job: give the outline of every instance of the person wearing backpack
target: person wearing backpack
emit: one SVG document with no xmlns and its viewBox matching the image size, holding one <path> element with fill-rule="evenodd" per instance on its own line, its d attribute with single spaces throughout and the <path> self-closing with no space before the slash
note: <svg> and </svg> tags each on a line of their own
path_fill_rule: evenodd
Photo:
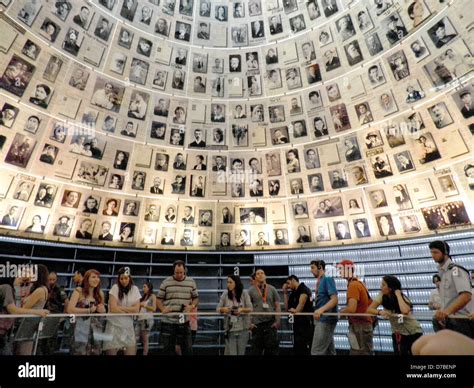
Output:
<svg viewBox="0 0 474 388">
<path fill-rule="evenodd" d="M 355 275 L 355 266 L 353 262 L 349 260 L 344 260 L 337 265 L 341 277 L 347 280 L 347 306 L 340 311 L 341 314 L 346 313 L 367 313 L 367 310 L 372 301 L 365 285 Z M 348 336 L 351 349 L 350 350 L 350 355 L 373 355 L 373 331 L 375 318 L 368 316 L 348 316 L 349 326 L 349 332 Z"/>
<path fill-rule="evenodd" d="M 432 241 L 429 246 L 433 260 L 438 264 L 441 281 L 439 292 L 441 300 L 441 308 L 435 312 L 434 318 L 445 328 L 455 331 L 474 339 L 474 321 L 458 317 L 468 317 L 474 312 L 471 301 L 472 299 L 472 287 L 469 271 L 452 261 L 450 255 L 450 246 L 444 241 Z"/>
</svg>

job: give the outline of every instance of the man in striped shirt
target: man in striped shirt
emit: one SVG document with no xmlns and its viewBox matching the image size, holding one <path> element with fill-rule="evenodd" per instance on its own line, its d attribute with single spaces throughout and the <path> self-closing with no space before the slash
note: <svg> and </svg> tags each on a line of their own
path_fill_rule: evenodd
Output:
<svg viewBox="0 0 474 388">
<path fill-rule="evenodd" d="M 192 341 L 191 332 L 188 315 L 174 314 L 169 313 L 189 313 L 199 304 L 197 287 L 194 280 L 190 277 L 186 276 L 186 267 L 184 261 L 178 260 L 173 263 L 173 268 L 174 274 L 163 281 L 158 292 L 157 305 L 160 310 L 165 316 L 162 317 L 161 328 L 161 333 L 165 354 L 170 355 L 175 354 L 175 346 L 180 345 L 182 355 L 192 355 Z"/>
</svg>

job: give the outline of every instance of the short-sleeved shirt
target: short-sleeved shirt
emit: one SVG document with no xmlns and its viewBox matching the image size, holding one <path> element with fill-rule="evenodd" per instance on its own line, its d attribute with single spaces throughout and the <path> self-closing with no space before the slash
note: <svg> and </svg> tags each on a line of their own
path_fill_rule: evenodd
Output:
<svg viewBox="0 0 474 388">
<path fill-rule="evenodd" d="M 399 333 L 406 336 L 411 335 L 418 333 L 423 333 L 421 326 L 414 316 L 404 316 L 402 322 L 399 322 L 398 315 L 391 315 L 389 319 L 391 327 L 393 333 Z M 383 298 L 383 294 L 379 293 L 374 300 L 376 302 L 381 305 Z M 392 314 L 396 314 L 394 311 L 385 309 Z M 409 299 L 405 296 L 406 300 L 411 303 Z"/>
<path fill-rule="evenodd" d="M 334 278 L 325 276 L 320 278 L 316 296 L 315 305 L 316 310 L 324 306 L 330 300 L 332 295 L 337 295 L 337 290 Z M 336 322 L 338 320 L 336 316 L 326 316 L 322 315 L 319 322 L 325 322 L 329 323 Z M 330 313 L 337 313 L 338 309 L 336 304 L 336 306 L 325 312 Z"/>
<path fill-rule="evenodd" d="M 198 298 L 198 290 L 195 281 L 190 277 L 186 276 L 183 280 L 179 281 L 172 276 L 170 276 L 163 281 L 160 286 L 157 297 L 162 300 L 164 305 L 169 308 L 174 312 L 182 312 L 185 306 L 190 305 L 193 299 Z M 167 323 L 179 323 L 179 315 L 162 316 L 162 322 Z M 189 320 L 188 316 L 185 314 L 185 321 Z"/>
<path fill-rule="evenodd" d="M 119 298 L 119 289 L 117 284 L 114 284 L 108 294 L 115 297 L 117 301 L 118 306 L 126 307 L 130 307 L 134 305 L 141 300 L 141 296 L 140 292 L 137 286 L 133 285 L 128 292 L 128 293 L 123 295 L 122 299 Z M 116 317 L 112 316 L 108 318 L 108 322 L 117 326 L 126 327 L 133 323 L 133 318 L 130 316 L 120 316 Z"/>
<path fill-rule="evenodd" d="M 356 279 L 352 279 L 348 284 L 347 295 L 347 303 L 349 303 L 349 299 L 354 299 L 357 303 L 357 307 L 355 313 L 366 313 L 369 306 L 369 297 L 368 292 L 366 288 L 362 282 Z M 372 317 L 358 317 L 350 316 L 348 319 L 350 324 L 351 323 L 355 324 L 360 323 L 372 323 Z"/>
<path fill-rule="evenodd" d="M 256 286 L 252 286 L 248 291 L 252 304 L 254 313 L 263 312 L 275 312 L 276 303 L 280 303 L 280 298 L 276 288 L 270 285 L 265 284 L 267 291 L 260 293 Z M 252 323 L 256 325 L 263 323 L 275 322 L 276 320 L 274 315 L 252 315 Z M 268 304 L 268 308 L 263 307 L 264 302 L 263 297 L 266 293 L 266 303 Z"/>
<path fill-rule="evenodd" d="M 304 283 L 300 283 L 297 289 L 291 292 L 288 298 L 288 309 L 295 308 L 299 305 L 300 295 L 307 295 L 307 298 L 303 308 L 302 312 L 308 313 L 313 312 L 312 302 L 311 299 L 312 295 L 311 291 Z M 312 322 L 312 316 L 302 316 L 296 315 L 294 322 L 296 325 L 301 324 L 307 324 Z"/>
<path fill-rule="evenodd" d="M 445 265 L 439 267 L 439 274 L 441 278 L 441 283 L 439 289 L 439 293 L 441 301 L 441 310 L 443 310 L 453 303 L 460 293 L 467 292 L 472 294 L 472 289 L 470 277 L 468 272 L 458 267 L 453 267 L 448 269 L 449 265 L 454 263 L 449 259 L 443 264 Z M 472 307 L 468 304 L 453 315 L 467 315 L 472 312 Z"/>
</svg>

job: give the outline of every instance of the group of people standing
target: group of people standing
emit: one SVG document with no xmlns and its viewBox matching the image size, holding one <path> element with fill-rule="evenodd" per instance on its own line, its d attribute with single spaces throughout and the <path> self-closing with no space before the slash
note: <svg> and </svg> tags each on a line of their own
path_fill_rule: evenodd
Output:
<svg viewBox="0 0 474 388">
<path fill-rule="evenodd" d="M 259 268 L 251 276 L 251 287 L 246 291 L 239 276 L 233 274 L 227 276 L 227 286 L 217 305 L 217 312 L 224 316 L 225 355 L 276 355 L 279 351 L 278 331 L 281 324 L 281 315 L 288 315 L 293 331 L 293 349 L 295 355 L 335 355 L 334 332 L 339 319 L 347 318 L 349 323 L 348 337 L 351 355 L 374 355 L 373 336 L 379 317 L 387 318 L 391 326 L 394 353 L 409 356 L 423 333 L 422 327 L 413 314 L 413 303 L 403 291 L 400 280 L 392 275 L 383 275 L 379 294 L 372 298 L 366 286 L 356 275 L 356 264 L 348 259 L 337 264 L 338 275 L 347 281 L 346 306 L 338 310 L 339 299 L 334 276 L 326 273 L 326 264 L 322 259 L 310 262 L 311 272 L 316 279 L 315 295 L 296 275 L 289 275 L 283 285 L 284 306 L 276 288 L 266 282 L 265 270 Z M 199 295 L 195 280 L 188 276 L 185 262 L 179 260 L 173 263 L 173 274 L 162 282 L 156 295 L 151 282 L 144 282 L 142 293 L 135 284 L 128 268 L 119 269 L 116 281 L 110 290 L 107 305 L 101 286 L 100 273 L 94 269 L 76 271 L 72 280 L 76 286 L 69 297 L 57 283 L 57 275 L 39 264 L 35 283 L 25 277 L 0 283 L 0 314 L 32 314 L 44 318 L 50 313 L 65 312 L 76 318 L 60 322 L 60 318 L 48 317 L 56 320 L 57 327 L 62 326 L 65 339 L 69 339 L 72 354 L 99 354 L 103 351 L 108 355 L 116 355 L 120 350 L 126 355 L 137 354 L 136 337 L 141 338 L 144 355 L 148 354 L 150 332 L 154 324 L 153 312 L 161 312 L 161 341 L 166 355 L 191 355 L 197 328 L 197 310 L 199 303 Z M 436 298 L 431 300 L 429 305 L 435 312 L 433 319 L 435 330 L 460 333 L 468 345 L 474 338 L 474 314 L 470 274 L 467 270 L 451 261 L 448 244 L 443 241 L 434 241 L 429 244 L 432 257 L 439 267 Z M 25 326 L 39 324 L 39 318 L 24 318 L 17 321 L 16 335 L 12 336 L 14 320 L 0 317 L 0 354 L 33 354 L 33 338 L 18 339 L 19 331 L 25 330 Z M 40 342 L 40 352 L 46 354 L 54 352 L 55 337 Z M 423 346 L 430 338 L 420 340 Z M 134 313 L 139 318 L 134 321 Z"/>
</svg>

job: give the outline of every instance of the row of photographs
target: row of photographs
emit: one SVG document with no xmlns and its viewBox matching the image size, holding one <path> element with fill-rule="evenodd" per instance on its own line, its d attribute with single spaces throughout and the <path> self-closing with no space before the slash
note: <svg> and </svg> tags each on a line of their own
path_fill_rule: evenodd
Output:
<svg viewBox="0 0 474 388">
<path fill-rule="evenodd" d="M 367 8 L 360 5 L 351 8 L 349 12 L 336 0 L 309 0 L 299 9 L 297 0 L 274 0 L 266 1 L 267 11 L 263 14 L 260 0 L 234 2 L 230 5 L 220 2 L 213 4 L 208 0 L 201 0 L 199 6 L 199 14 L 193 14 L 194 2 L 190 0 L 180 0 L 178 7 L 175 0 L 166 0 L 160 5 L 155 1 L 144 2 L 140 4 L 137 0 L 124 0 L 120 2 L 100 1 L 92 3 L 63 0 L 53 2 L 50 6 L 45 7 L 33 0 L 15 1 L 8 12 L 19 21 L 31 27 L 37 18 L 45 20 L 45 15 L 53 26 L 46 33 L 54 38 L 59 32 L 61 23 L 71 24 L 85 32 L 89 31 L 101 40 L 108 41 L 113 31 L 116 18 L 138 30 L 146 31 L 148 35 L 157 35 L 165 39 L 173 39 L 177 42 L 219 47 L 238 47 L 269 42 L 287 37 L 319 26 L 331 24 L 346 39 L 356 34 L 356 27 L 363 33 L 369 31 L 379 24 L 385 28 L 387 35 L 397 36 L 421 25 L 423 21 L 439 8 L 438 4 L 430 5 L 431 11 L 424 0 L 414 0 L 408 6 L 392 0 L 377 0 Z M 388 15 L 395 10 L 399 11 L 403 17 L 397 14 L 396 25 L 391 27 Z M 321 24 L 322 15 L 331 18 Z M 177 15 L 173 14 L 175 7 L 178 8 Z M 247 14 L 250 19 L 246 19 L 246 8 Z"/>
<path fill-rule="evenodd" d="M 362 134 L 366 145 L 361 149 L 357 135 L 347 136 L 340 143 L 334 142 L 324 145 L 313 144 L 300 148 L 279 149 L 265 152 L 263 157 L 249 153 L 232 154 L 176 151 L 172 153 L 168 150 L 156 150 L 149 146 L 138 146 L 128 150 L 117 143 L 106 149 L 96 137 L 88 137 L 84 134 L 75 136 L 69 147 L 60 148 L 51 136 L 60 132 L 61 128 L 56 125 L 48 138 L 37 147 L 38 141 L 33 137 L 18 132 L 0 136 L 0 151 L 5 154 L 4 162 L 42 176 L 56 176 L 82 183 L 127 192 L 161 194 L 174 194 L 199 198 L 229 196 L 233 198 L 301 195 L 347 189 L 371 184 L 407 173 L 431 169 L 434 164 L 470 153 L 467 143 L 472 143 L 472 134 L 463 135 L 456 129 L 439 133 L 420 131 L 416 135 L 405 138 L 402 132 L 385 132 L 383 138 L 380 131 L 373 130 Z M 90 160 L 102 156 L 106 150 L 106 155 L 100 164 Z M 384 146 L 384 138 L 388 144 Z"/>
<path fill-rule="evenodd" d="M 262 96 L 265 89 L 267 95 L 280 94 L 287 90 L 294 90 L 320 82 L 323 78 L 328 82 L 328 77 L 322 76 L 320 72 L 337 69 L 343 70 L 347 65 L 342 66 L 337 47 L 325 51 L 324 58 L 315 63 L 316 56 L 313 43 L 309 40 L 300 45 L 300 59 L 294 42 L 280 51 L 287 56 L 281 60 L 287 64 L 300 61 L 304 66 L 291 66 L 283 68 L 269 68 L 261 75 L 259 62 L 263 61 L 263 56 L 272 64 L 278 63 L 278 49 L 271 47 L 266 54 L 255 52 L 229 54 L 225 58 L 221 57 L 211 58 L 203 51 L 194 52 L 192 71 L 187 74 L 188 51 L 185 47 L 167 48 L 160 46 L 158 51 L 153 48 L 153 42 L 144 38 L 137 38 L 136 50 L 138 57 L 131 57 L 116 49 L 110 57 L 108 67 L 111 76 L 120 75 L 135 84 L 146 85 L 158 90 L 165 90 L 175 93 L 187 89 L 187 94 L 198 96 L 203 94 L 215 97 L 241 97 L 245 95 L 252 97 Z M 408 62 L 405 53 L 401 51 L 395 55 L 391 55 L 387 60 L 396 80 L 404 78 L 410 74 Z M 83 39 L 79 37 L 79 32 L 71 27 L 61 47 L 70 54 L 76 54 L 80 48 L 79 44 Z M 360 46 L 356 40 L 345 46 L 346 54 L 350 66 L 361 63 L 363 58 Z M 429 56 L 429 50 L 421 37 L 410 45 L 410 53 L 418 61 Z M 455 31 L 449 18 L 443 17 L 434 27 L 440 24 L 444 25 L 446 36 L 452 37 L 445 44 L 449 43 L 457 37 L 458 33 L 447 33 Z M 30 41 L 25 50 L 35 56 L 42 50 L 38 45 Z M 383 83 L 382 79 L 377 81 L 377 77 L 385 77 L 380 69 L 369 79 L 377 85 Z M 465 63 L 453 63 L 452 57 L 449 61 L 454 73 L 456 65 L 458 73 Z M 203 75 L 208 71 L 208 61 L 212 66 L 212 72 L 217 73 L 210 78 Z M 155 56 L 155 62 L 160 62 L 159 66 L 154 66 L 150 58 L 155 51 L 160 54 Z M 454 60 L 464 57 L 463 53 L 456 53 Z M 117 89 L 115 100 L 120 100 L 120 91 Z M 232 77 L 224 77 L 218 73 L 232 74 Z M 67 43 L 70 35 L 76 41 Z M 438 82 L 436 75 L 432 75 L 432 81 Z M 443 47 L 433 41 L 432 46 Z M 374 55 L 378 55 L 384 48 L 380 48 Z M 240 75 L 246 69 L 247 76 Z M 172 68 L 163 65 L 172 63 Z M 90 51 L 90 46 L 86 46 L 85 50 Z M 372 36 L 369 40 L 374 39 L 381 40 Z M 124 30 L 125 35 L 131 34 Z M 294 57 L 290 57 L 294 51 Z"/>
<path fill-rule="evenodd" d="M 318 195 L 290 200 L 289 209 L 294 220 L 329 218 L 349 215 L 364 214 L 367 210 L 378 211 L 391 211 L 401 212 L 414 209 L 427 202 L 448 200 L 459 195 L 464 191 L 469 195 L 474 195 L 474 166 L 472 160 L 459 164 L 454 173 L 451 169 L 442 169 L 430 177 L 412 178 L 410 181 L 367 187 L 362 191 L 358 189 L 321 197 L 322 192 Z M 177 222 L 181 216 L 176 206 L 171 206 L 171 214 L 168 208 L 161 216 L 158 201 L 167 201 L 147 194 L 145 201 L 142 196 L 122 200 L 119 194 L 112 195 L 112 191 L 106 191 L 107 196 L 101 195 L 102 191 L 76 187 L 65 187 L 60 191 L 61 187 L 52 183 L 38 183 L 36 179 L 27 175 L 18 175 L 15 179 L 11 174 L 2 174 L 3 187 L 0 196 L 39 207 L 51 209 L 56 205 L 56 211 L 74 210 L 78 213 L 118 217 L 122 216 L 142 218 L 147 221 Z M 205 225 L 201 221 L 201 211 L 199 215 L 199 226 L 212 226 L 214 222 L 225 224 L 232 224 L 236 222 L 253 224 L 274 221 L 275 212 L 268 216 L 264 208 L 253 204 L 252 213 L 242 208 L 239 215 L 229 209 L 229 205 L 222 205 L 222 218 L 212 216 L 215 212 L 211 211 Z M 184 206 L 181 222 L 185 224 L 198 224 L 196 206 Z M 150 188 L 150 194 L 162 194 L 160 178 L 156 178 Z M 297 179 L 292 182 L 292 190 L 299 189 Z M 153 210 L 150 214 L 150 205 Z"/>
<path fill-rule="evenodd" d="M 158 244 L 179 247 L 208 246 L 215 244 L 219 247 L 233 246 L 237 247 L 290 245 L 294 246 L 306 243 L 338 242 L 347 243 L 362 238 L 383 239 L 404 234 L 408 235 L 424 232 L 471 225 L 467 209 L 462 201 L 455 201 L 421 208 L 418 214 L 412 214 L 393 216 L 391 212 L 374 214 L 372 225 L 366 217 L 353 217 L 330 222 L 318 221 L 286 225 L 287 224 L 247 225 L 244 221 L 242 225 L 213 227 L 209 220 L 212 216 L 212 210 L 204 208 L 199 210 L 199 220 L 197 225 L 190 225 L 183 216 L 183 225 L 177 227 L 171 222 L 153 222 L 160 205 L 150 205 L 144 222 L 140 223 L 132 219 L 118 219 L 88 215 L 82 216 L 71 213 L 51 213 L 45 210 L 25 208 L 16 204 L 2 203 L 2 213 L 0 221 L 0 233 L 8 231 L 16 235 L 85 242 L 93 240 L 97 243 L 104 242 L 127 243 L 150 245 Z M 261 218 L 262 208 L 245 208 L 247 217 Z M 168 218 L 177 217 L 174 213 L 176 207 L 172 205 L 167 207 L 166 212 Z M 217 242 L 212 241 L 213 234 L 218 238 Z M 185 216 L 190 207 L 185 207 Z M 161 239 L 156 236 L 161 230 Z M 422 226 L 420 216 L 424 222 Z"/>
<path fill-rule="evenodd" d="M 252 104 L 238 103 L 230 105 L 220 103 L 200 104 L 192 104 L 188 107 L 187 101 L 173 100 L 156 96 L 153 103 L 148 93 L 121 88 L 118 95 L 113 83 L 98 77 L 93 91 L 89 109 L 84 103 L 80 117 L 81 100 L 62 95 L 57 98 L 63 101 L 51 101 L 53 88 L 39 80 L 27 101 L 34 106 L 46 109 L 50 105 L 62 110 L 60 102 L 68 104 L 69 109 L 76 103 L 75 113 L 69 118 L 80 119 L 82 126 L 88 129 L 97 128 L 104 132 L 135 138 L 138 134 L 139 127 L 150 126 L 145 136 L 149 140 L 179 146 L 187 145 L 192 148 L 205 148 L 208 144 L 214 147 L 257 147 L 256 142 L 267 143 L 265 130 L 261 128 L 271 127 L 269 135 L 272 145 L 305 141 L 309 138 L 315 139 L 352 129 L 355 121 L 359 125 L 369 125 L 385 112 L 392 114 L 399 110 L 393 92 L 386 90 L 376 97 L 374 102 L 361 100 L 353 104 L 353 108 L 339 101 L 341 93 L 337 84 L 327 85 L 328 99 L 337 104 L 323 110 L 321 95 L 318 91 L 310 92 L 309 102 L 318 105 L 319 111 L 309 113 L 305 108 L 308 103 L 302 104 L 301 96 L 293 96 L 281 101 Z M 26 90 L 31 76 L 23 78 L 28 65 L 22 58 L 14 55 L 9 62 L 0 81 L 0 87 L 13 93 Z M 432 122 L 436 128 L 441 129 L 454 123 L 453 114 L 444 101 L 426 107 Z M 464 119 L 471 119 L 473 110 L 471 104 L 472 87 L 454 94 L 457 108 Z M 12 126 L 20 109 L 12 104 L 7 104 L 2 107 L 2 124 L 8 127 Z M 416 80 L 407 84 L 406 99 L 415 102 L 420 100 L 425 96 L 419 82 Z M 200 127 L 207 125 L 213 126 L 206 131 L 201 128 L 199 142 L 196 142 L 196 136 L 185 145 L 185 126 L 190 120 L 192 125 Z M 130 95 L 126 122 L 121 124 L 123 129 L 117 128 L 118 120 L 122 116 L 120 109 L 124 93 Z M 98 122 L 100 111 L 95 108 L 101 108 L 111 111 L 102 116 L 102 126 Z M 200 118 L 196 124 L 192 124 L 195 111 L 199 111 Z M 150 122 L 149 105 L 153 104 L 153 117 Z M 301 117 L 305 111 L 309 114 L 307 118 Z M 408 123 L 413 115 L 407 117 Z M 258 129 L 259 135 L 254 134 Z"/>
</svg>

